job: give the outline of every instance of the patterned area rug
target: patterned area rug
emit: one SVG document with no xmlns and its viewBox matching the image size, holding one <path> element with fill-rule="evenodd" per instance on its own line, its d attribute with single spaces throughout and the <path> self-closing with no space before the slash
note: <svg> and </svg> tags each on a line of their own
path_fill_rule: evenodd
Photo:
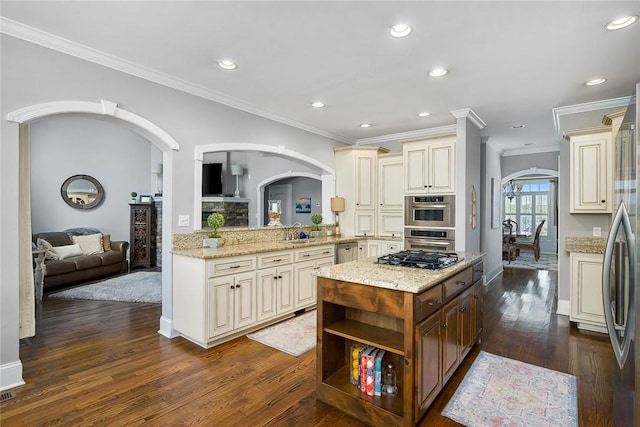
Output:
<svg viewBox="0 0 640 427">
<path fill-rule="evenodd" d="M 48 297 L 53 298 L 99 300 L 133 302 L 156 303 L 161 303 L 162 299 L 162 289 L 161 272 L 154 272 L 143 271 L 116 277 L 100 282 L 84 286 L 77 287 L 49 294 Z"/>
<path fill-rule="evenodd" d="M 296 357 L 316 347 L 316 309 L 288 320 L 247 335 L 248 338 Z"/>
<path fill-rule="evenodd" d="M 503 260 L 503 268 L 522 268 L 526 269 L 549 270 L 557 271 L 558 267 L 557 254 L 541 254 L 539 259 L 536 263 L 532 252 L 521 251 L 516 260 L 509 263 L 505 260 Z"/>
<path fill-rule="evenodd" d="M 532 426 L 577 427 L 577 380 L 575 376 L 554 371 L 481 351 L 460 385 L 442 413 L 442 415 L 468 427 L 495 426 Z"/>
</svg>

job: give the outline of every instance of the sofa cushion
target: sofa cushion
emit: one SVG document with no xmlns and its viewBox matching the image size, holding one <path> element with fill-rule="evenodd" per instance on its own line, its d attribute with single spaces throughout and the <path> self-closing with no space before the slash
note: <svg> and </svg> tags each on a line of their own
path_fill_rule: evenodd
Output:
<svg viewBox="0 0 640 427">
<path fill-rule="evenodd" d="M 38 233 L 33 236 L 33 239 L 36 243 L 38 238 L 44 239 L 54 247 L 59 246 L 63 246 L 72 245 L 73 242 L 68 234 L 64 232 L 44 232 L 42 233 Z"/>
<path fill-rule="evenodd" d="M 75 235 L 71 237 L 74 243 L 79 245 L 84 255 L 91 255 L 100 253 L 104 252 L 103 245 L 103 239 L 102 234 L 92 234 L 88 235 L 83 235 L 75 236 Z"/>
<path fill-rule="evenodd" d="M 45 250 L 45 259 L 50 260 L 55 260 L 59 259 L 59 256 L 53 251 L 53 247 L 50 243 L 45 240 L 41 238 L 38 238 L 36 244 L 36 248 L 40 250 Z"/>
<path fill-rule="evenodd" d="M 83 255 L 80 247 L 77 243 L 72 245 L 61 246 L 53 247 L 51 250 L 57 255 L 60 260 L 63 260 L 67 258 Z"/>
<path fill-rule="evenodd" d="M 103 251 L 106 252 L 111 251 L 111 238 L 110 234 L 103 234 Z"/>
<path fill-rule="evenodd" d="M 102 266 L 102 262 L 101 258 L 97 255 L 93 255 L 89 256 L 80 256 L 68 259 L 68 261 L 75 263 L 76 270 L 85 270 L 94 268 Z"/>
<path fill-rule="evenodd" d="M 123 262 L 124 257 L 123 253 L 119 251 L 109 251 L 100 254 L 94 255 L 101 259 L 102 265 L 109 265 Z"/>
<path fill-rule="evenodd" d="M 76 267 L 75 263 L 71 260 L 53 260 L 45 262 L 45 272 L 46 276 L 53 276 L 61 274 L 70 273 L 76 271 Z"/>
</svg>

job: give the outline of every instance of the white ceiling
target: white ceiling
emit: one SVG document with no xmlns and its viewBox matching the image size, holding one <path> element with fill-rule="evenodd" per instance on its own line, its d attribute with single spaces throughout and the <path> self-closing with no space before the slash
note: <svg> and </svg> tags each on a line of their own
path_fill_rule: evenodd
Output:
<svg viewBox="0 0 640 427">
<path fill-rule="evenodd" d="M 2 32 L 39 43 L 208 98 L 238 108 L 346 142 L 361 143 L 393 139 L 416 131 L 455 124 L 451 111 L 470 107 L 487 125 L 481 132 L 496 150 L 509 153 L 557 150 L 560 137 L 554 129 L 552 108 L 628 96 L 640 78 L 640 23 L 619 31 L 605 31 L 604 24 L 623 15 L 640 14 L 640 1 L 446 1 L 351 1 L 294 2 L 196 1 L 129 1 L 109 2 L 87 1 L 1 1 Z M 413 25 L 413 33 L 403 40 L 388 36 L 388 26 L 401 21 Z M 238 63 L 237 71 L 224 71 L 215 64 L 226 57 Z M 427 77 L 433 67 L 447 67 L 451 72 L 443 78 Z M 604 85 L 588 87 L 582 83 L 596 77 L 607 77 Z M 322 100 L 327 106 L 322 109 L 310 108 L 311 101 Z M 421 110 L 433 113 L 427 118 L 416 117 Z M 372 128 L 360 129 L 359 123 L 372 122 Z"/>
</svg>

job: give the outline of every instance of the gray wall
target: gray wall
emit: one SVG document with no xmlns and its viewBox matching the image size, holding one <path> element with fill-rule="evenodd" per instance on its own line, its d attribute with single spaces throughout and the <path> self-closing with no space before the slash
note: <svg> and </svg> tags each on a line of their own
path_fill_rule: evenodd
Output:
<svg viewBox="0 0 640 427">
<path fill-rule="evenodd" d="M 94 227 L 111 234 L 114 240 L 129 240 L 129 208 L 130 194 L 133 190 L 139 194 L 151 194 L 151 187 L 156 184 L 151 175 L 149 159 L 152 151 L 161 154 L 149 141 L 127 129 L 111 123 L 90 118 L 65 116 L 42 120 L 30 125 L 32 232 L 59 231 L 74 227 Z M 79 174 L 85 174 L 96 178 L 104 188 L 105 194 L 103 203 L 96 208 L 89 210 L 73 209 L 64 202 L 60 193 L 60 187 L 67 178 Z"/>
<path fill-rule="evenodd" d="M 502 272 L 502 228 L 491 229 L 491 179 L 494 178 L 500 180 L 502 175 L 501 166 L 501 159 L 499 153 L 490 146 L 490 138 L 488 143 L 483 143 L 481 146 L 482 167 L 481 176 L 481 195 L 478 199 L 483 201 L 479 206 L 480 217 L 477 223 L 481 224 L 481 250 L 486 253 L 484 264 L 486 279 L 489 281 Z"/>
<path fill-rule="evenodd" d="M 533 167 L 541 169 L 548 169 L 556 171 L 558 170 L 558 151 L 551 152 L 504 156 L 501 157 L 501 161 L 502 177 L 505 177 L 513 173 L 529 169 Z"/>
<path fill-rule="evenodd" d="M 169 165 L 165 164 L 165 188 L 163 209 L 171 225 L 166 230 L 173 233 L 192 232 L 194 221 L 194 148 L 199 145 L 231 143 L 245 143 L 285 147 L 290 150 L 305 154 L 330 167 L 334 167 L 333 148 L 344 144 L 170 88 L 1 34 L 0 41 L 2 53 L 1 74 L 0 115 L 3 119 L 0 149 L 0 169 L 3 177 L 0 186 L 1 219 L 0 266 L 0 322 L 2 335 L 0 344 L 0 369 L 20 370 L 18 333 L 19 325 L 18 302 L 18 219 L 20 214 L 16 202 L 18 195 L 18 124 L 6 121 L 7 114 L 26 107 L 54 101 L 76 101 L 99 102 L 103 99 L 110 101 L 156 125 L 177 141 L 181 150 L 166 155 L 171 160 Z M 161 327 L 171 320 L 171 282 L 163 284 L 163 301 L 170 301 L 162 307 Z M 191 218 L 189 227 L 178 227 L 178 215 L 187 215 Z M 150 153 L 139 162 L 150 165 L 154 160 Z M 163 278 L 170 277 L 171 266 L 164 264 Z M 167 178 L 171 178 L 172 185 L 168 189 Z M 69 153 L 58 153 L 63 156 Z"/>
<path fill-rule="evenodd" d="M 270 185 L 275 185 L 292 184 L 292 206 L 291 210 L 292 214 L 291 224 L 299 222 L 303 225 L 312 225 L 311 216 L 316 213 L 322 214 L 322 199 L 321 201 L 322 190 L 321 181 L 310 178 L 302 177 L 296 177 L 279 180 Z M 295 200 L 301 197 L 311 197 L 311 213 L 295 213 Z M 323 223 L 328 224 L 333 223 L 333 218 L 323 218 Z M 268 188 L 265 186 L 265 195 L 268 194 Z M 268 218 L 266 217 L 268 223 Z"/>
</svg>

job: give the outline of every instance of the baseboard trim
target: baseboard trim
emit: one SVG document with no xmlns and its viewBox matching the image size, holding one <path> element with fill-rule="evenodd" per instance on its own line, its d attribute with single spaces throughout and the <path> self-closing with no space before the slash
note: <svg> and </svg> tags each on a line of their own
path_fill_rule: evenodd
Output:
<svg viewBox="0 0 640 427">
<path fill-rule="evenodd" d="M 19 360 L 17 361 L 1 365 L 0 366 L 0 391 L 8 390 L 26 384 L 22 377 L 23 371 L 22 362 Z"/>
<path fill-rule="evenodd" d="M 160 322 L 158 333 L 170 339 L 178 337 L 179 333 L 173 329 L 173 324 L 172 320 L 164 316 L 160 316 Z"/>
<path fill-rule="evenodd" d="M 558 299 L 558 305 L 557 309 L 556 314 L 569 316 L 571 312 L 571 305 L 569 300 L 562 300 Z"/>
<path fill-rule="evenodd" d="M 503 272 L 503 268 L 500 264 L 497 268 L 485 274 L 485 286 L 489 285 L 491 282 Z"/>
</svg>

